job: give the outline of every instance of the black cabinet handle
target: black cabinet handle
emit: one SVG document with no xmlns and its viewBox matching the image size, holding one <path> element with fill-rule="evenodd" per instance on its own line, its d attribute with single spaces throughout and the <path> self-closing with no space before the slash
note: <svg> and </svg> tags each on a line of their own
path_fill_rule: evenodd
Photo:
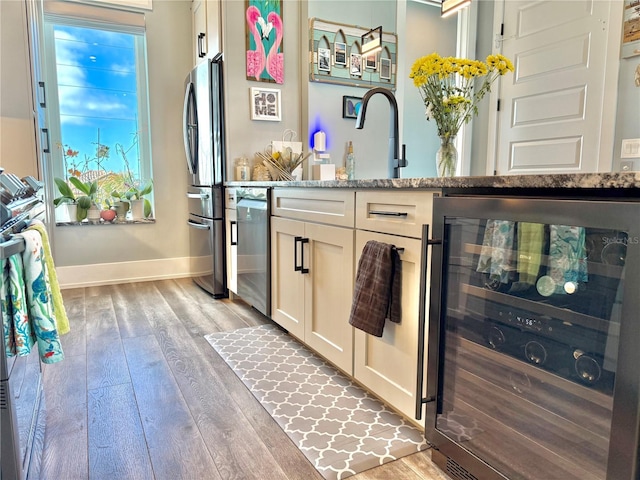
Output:
<svg viewBox="0 0 640 480">
<path fill-rule="evenodd" d="M 206 56 L 206 52 L 204 52 L 203 45 L 203 40 L 205 36 L 205 34 L 203 33 L 199 33 L 198 36 L 198 57 L 202 58 Z"/>
<path fill-rule="evenodd" d="M 40 100 L 39 104 L 41 107 L 46 108 L 46 99 L 45 82 L 39 80 L 38 85 L 41 90 L 41 102 Z"/>
<path fill-rule="evenodd" d="M 377 211 L 372 211 L 374 210 L 368 212 L 371 215 L 394 216 L 399 217 L 401 216 L 405 216 L 405 217 L 409 214 L 406 212 L 397 212 Z"/>
<path fill-rule="evenodd" d="M 50 153 L 49 133 L 47 128 L 41 128 L 41 132 L 43 136 L 43 153 Z"/>
<path fill-rule="evenodd" d="M 303 275 L 309 273 L 309 269 L 304 267 L 304 244 L 308 244 L 310 239 L 306 238 L 302 238 L 300 239 L 301 249 L 301 255 L 300 253 L 301 260 L 300 271 Z"/>
<path fill-rule="evenodd" d="M 237 221 L 230 221 L 230 245 L 233 246 L 237 246 Z M 234 225 L 235 227 L 235 233 L 236 231 L 235 237 L 235 241 L 234 238 Z"/>
<path fill-rule="evenodd" d="M 302 237 L 298 236 L 294 237 L 294 271 L 301 271 L 302 267 L 302 261 L 300 265 L 298 265 L 298 243 L 304 238 Z"/>
</svg>

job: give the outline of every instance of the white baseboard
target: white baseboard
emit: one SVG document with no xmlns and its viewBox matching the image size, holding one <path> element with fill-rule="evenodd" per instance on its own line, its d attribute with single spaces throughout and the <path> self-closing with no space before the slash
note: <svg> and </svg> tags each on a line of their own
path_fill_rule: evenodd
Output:
<svg viewBox="0 0 640 480">
<path fill-rule="evenodd" d="M 198 265 L 206 265 L 206 262 L 190 257 L 160 259 L 140 261 L 111 263 L 104 263 L 88 265 L 56 267 L 56 271 L 61 289 L 106 285 L 175 278 L 191 277 L 200 274 L 194 267 Z"/>
</svg>

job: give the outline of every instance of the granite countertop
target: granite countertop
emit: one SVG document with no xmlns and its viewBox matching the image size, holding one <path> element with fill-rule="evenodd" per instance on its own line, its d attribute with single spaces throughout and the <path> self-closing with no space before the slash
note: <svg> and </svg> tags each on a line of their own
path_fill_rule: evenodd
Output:
<svg viewBox="0 0 640 480">
<path fill-rule="evenodd" d="M 226 182 L 225 186 L 286 187 L 325 188 L 344 188 L 357 189 L 368 188 L 391 189 L 435 189 L 496 188 L 551 189 L 640 189 L 640 172 L 620 172 L 616 173 L 560 174 L 538 175 L 488 176 L 476 176 L 445 178 L 370 179 L 343 181 L 339 180 L 323 181 L 310 180 L 296 181 L 286 181 Z"/>
</svg>

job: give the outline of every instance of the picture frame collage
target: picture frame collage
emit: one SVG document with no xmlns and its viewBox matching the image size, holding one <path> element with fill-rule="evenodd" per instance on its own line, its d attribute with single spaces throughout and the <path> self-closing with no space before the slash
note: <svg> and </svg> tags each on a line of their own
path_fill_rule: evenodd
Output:
<svg viewBox="0 0 640 480">
<path fill-rule="evenodd" d="M 395 65 L 397 48 L 397 36 L 392 33 L 382 33 L 382 50 L 364 57 L 360 52 L 361 37 L 368 31 L 360 27 L 312 18 L 310 22 L 310 81 L 330 83 L 370 88 L 377 86 L 394 89 L 396 85 Z"/>
</svg>

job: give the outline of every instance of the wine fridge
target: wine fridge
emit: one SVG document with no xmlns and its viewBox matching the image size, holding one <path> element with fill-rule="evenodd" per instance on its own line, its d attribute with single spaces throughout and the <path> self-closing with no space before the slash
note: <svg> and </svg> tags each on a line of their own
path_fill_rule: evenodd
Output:
<svg viewBox="0 0 640 480">
<path fill-rule="evenodd" d="M 471 195 L 434 198 L 434 222 L 430 239 L 424 238 L 423 249 L 432 244 L 430 293 L 422 292 L 429 301 L 428 321 L 422 319 L 423 333 L 428 322 L 427 363 L 425 436 L 433 446 L 432 459 L 454 479 L 565 480 L 637 480 L 640 476 L 638 461 L 640 409 L 640 202 L 617 199 L 510 198 Z"/>
</svg>

